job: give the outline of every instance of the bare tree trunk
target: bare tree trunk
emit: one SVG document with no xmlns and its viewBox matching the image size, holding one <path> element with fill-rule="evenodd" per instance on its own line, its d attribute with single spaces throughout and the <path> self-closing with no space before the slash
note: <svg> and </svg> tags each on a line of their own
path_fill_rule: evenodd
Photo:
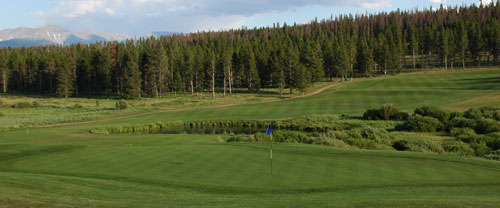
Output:
<svg viewBox="0 0 500 208">
<path fill-rule="evenodd" d="M 414 70 L 416 67 L 416 53 L 414 48 L 412 51 L 413 68 Z"/>
<path fill-rule="evenodd" d="M 465 66 L 465 56 L 462 56 L 462 65 L 463 69 L 467 68 Z"/>
<path fill-rule="evenodd" d="M 193 96 L 194 94 L 194 89 L 193 80 L 191 77 L 190 82 L 191 92 Z"/>
<path fill-rule="evenodd" d="M 212 66 L 212 97 L 214 100 L 215 96 L 215 68 L 216 67 Z"/>
<path fill-rule="evenodd" d="M 293 89 L 291 84 L 292 82 L 291 81 L 292 77 L 292 73 L 291 64 L 289 64 L 289 79 L 290 87 L 289 85 L 290 90 L 290 94 L 293 94 Z"/>
<path fill-rule="evenodd" d="M 224 87 L 223 93 L 223 97 L 227 96 L 226 95 L 226 73 L 224 73 L 223 87 Z"/>
<path fill-rule="evenodd" d="M 283 84 L 284 83 L 280 82 L 279 93 L 280 91 L 280 99 L 284 98 L 283 97 Z"/>
<path fill-rule="evenodd" d="M 163 97 L 162 90 L 163 81 L 162 80 L 162 74 L 161 65 L 160 67 L 158 80 L 159 86 L 160 84 L 159 89 L 160 98 L 161 97 Z"/>
<path fill-rule="evenodd" d="M 432 53 L 433 52 L 429 51 L 428 58 L 428 68 L 431 68 L 432 64 Z"/>
<path fill-rule="evenodd" d="M 385 59 L 384 68 L 384 77 L 387 73 L 387 62 Z"/>
<path fill-rule="evenodd" d="M 448 64 L 447 61 L 448 63 L 447 57 L 445 57 L 445 70 L 449 69 L 447 68 Z"/>
<path fill-rule="evenodd" d="M 6 94 L 7 88 L 7 72 L 8 71 L 4 70 L 2 72 L 2 79 L 3 89 L 3 93 Z"/>
<path fill-rule="evenodd" d="M 232 75 L 232 71 L 230 68 L 229 73 L 229 93 L 232 94 L 232 88 L 233 82 Z"/>
<path fill-rule="evenodd" d="M 74 82 L 75 95 L 78 96 L 78 86 L 76 78 L 76 67 L 74 67 L 73 70 L 73 78 L 75 79 Z"/>
</svg>

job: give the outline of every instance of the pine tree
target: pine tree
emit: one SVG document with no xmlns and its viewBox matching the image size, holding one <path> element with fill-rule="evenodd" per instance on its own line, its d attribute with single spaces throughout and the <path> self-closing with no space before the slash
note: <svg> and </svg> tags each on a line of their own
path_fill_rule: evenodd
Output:
<svg viewBox="0 0 500 208">
<path fill-rule="evenodd" d="M 449 68 L 448 67 L 449 46 L 448 43 L 449 35 L 448 30 L 447 30 L 443 27 L 442 27 L 439 32 L 439 53 L 442 63 L 444 63 L 445 69 Z"/>
<path fill-rule="evenodd" d="M 246 79 L 246 84 L 249 92 L 253 92 L 255 90 L 259 89 L 260 85 L 260 79 L 259 74 L 257 69 L 255 57 L 252 49 L 250 45 L 248 45 L 243 49 L 244 53 L 243 55 L 244 65 L 244 71 Z"/>
<path fill-rule="evenodd" d="M 226 82 L 229 88 L 229 93 L 232 94 L 232 60 L 233 54 L 231 49 L 230 48 L 226 48 L 223 53 L 222 56 L 222 63 L 224 78 L 224 83 L 223 81 L 224 89 L 224 97 L 226 94 Z"/>
<path fill-rule="evenodd" d="M 287 41 L 283 54 L 285 63 L 285 80 L 286 84 L 290 90 L 290 94 L 293 94 L 293 88 L 295 87 L 294 82 L 295 76 L 296 76 L 295 72 L 297 68 L 300 63 L 299 54 L 297 47 L 294 46 L 291 42 L 292 41 Z"/>
<path fill-rule="evenodd" d="M 412 54 L 412 59 L 413 69 L 417 68 L 416 67 L 416 55 L 418 54 L 419 44 L 417 37 L 418 34 L 416 29 L 412 26 L 411 26 L 409 30 L 410 42 L 410 47 Z"/>
<path fill-rule="evenodd" d="M 390 55 L 390 51 L 389 47 L 388 42 L 385 35 L 380 33 L 377 37 L 376 46 L 374 51 L 374 57 L 376 62 L 380 67 L 378 68 L 383 68 L 384 70 L 384 75 L 387 74 L 388 62 L 389 57 Z"/>
<path fill-rule="evenodd" d="M 74 85 L 74 81 L 75 79 L 73 75 L 73 68 L 71 68 L 75 65 L 70 62 L 74 62 L 72 61 L 72 57 L 70 57 L 70 55 L 62 53 L 60 56 L 56 58 L 56 77 L 57 85 L 56 94 L 59 96 L 63 97 L 68 98 L 68 96 L 72 94 Z"/>
<path fill-rule="evenodd" d="M 477 66 L 480 66 L 480 59 L 482 47 L 481 30 L 479 26 L 476 22 L 472 22 L 469 26 L 468 36 L 470 39 L 469 49 L 471 54 L 472 59 L 473 59 Z"/>
<path fill-rule="evenodd" d="M 349 58 L 349 54 L 348 50 L 344 41 L 344 35 L 342 30 L 340 30 L 337 34 L 335 49 L 335 59 L 334 63 L 335 63 L 334 67 L 336 72 L 341 76 L 342 81 L 346 80 L 348 73 L 350 69 L 349 62 L 350 64 Z"/>
<path fill-rule="evenodd" d="M 356 62 L 356 68 L 358 73 L 360 74 L 371 75 L 373 68 L 374 62 L 372 52 L 367 42 L 367 40 L 363 39 L 361 39 L 358 43 L 358 48 Z"/>
<path fill-rule="evenodd" d="M 162 45 L 163 44 L 157 44 L 155 52 L 156 53 L 158 68 L 156 78 L 157 87 L 157 91 L 160 97 L 163 97 L 163 92 L 167 91 L 167 87 L 166 83 L 168 78 L 169 71 L 168 60 L 165 49 Z"/>
<path fill-rule="evenodd" d="M 331 81 L 332 77 L 336 75 L 335 64 L 335 51 L 333 47 L 333 42 L 337 41 L 334 38 L 333 40 L 327 39 L 325 42 L 324 48 L 322 49 L 323 53 L 323 62 L 324 72 L 329 81 Z M 335 36 L 332 37 L 335 38 Z"/>
<path fill-rule="evenodd" d="M 123 69 L 123 90 L 125 98 L 134 98 L 141 97 L 141 83 L 142 81 L 138 63 L 138 53 L 136 48 L 133 43 L 127 43 L 123 56 L 122 63 Z"/>
<path fill-rule="evenodd" d="M 303 63 L 306 68 L 310 71 L 312 82 L 317 82 L 321 81 L 324 76 L 323 63 L 322 64 L 321 54 L 321 50 L 318 43 L 314 41 L 308 40 L 306 43 L 304 52 L 301 55 L 301 63 Z"/>
<path fill-rule="evenodd" d="M 272 75 L 273 83 L 277 83 L 279 89 L 280 97 L 281 98 L 283 98 L 283 90 L 285 83 L 285 78 L 286 58 L 284 54 L 283 49 L 280 49 L 271 54 L 271 57 L 269 61 L 269 67 L 271 70 Z"/>
<path fill-rule="evenodd" d="M 312 76 L 311 74 L 304 65 L 300 64 L 299 64 L 295 72 L 296 76 L 294 78 L 294 87 L 298 89 L 302 94 L 304 94 L 306 89 L 309 85 L 312 78 Z"/>
<path fill-rule="evenodd" d="M 458 27 L 457 38 L 457 50 L 460 55 L 460 57 L 462 61 L 462 67 L 464 70 L 466 66 L 465 64 L 466 52 L 468 47 L 468 43 L 469 43 L 467 30 L 465 25 L 463 21 L 461 21 Z"/>
<path fill-rule="evenodd" d="M 393 71 L 393 75 L 394 74 L 401 69 L 400 58 L 399 59 L 400 53 L 398 47 L 394 38 L 393 33 L 392 31 L 388 30 L 386 33 L 387 42 L 388 46 L 388 51 L 386 51 L 386 60 L 387 68 Z"/>
<path fill-rule="evenodd" d="M 212 99 L 216 98 L 215 97 L 215 89 L 216 67 L 216 58 L 213 50 L 209 49 L 208 50 L 206 60 L 207 71 L 209 75 L 210 79 L 211 87 Z"/>
</svg>

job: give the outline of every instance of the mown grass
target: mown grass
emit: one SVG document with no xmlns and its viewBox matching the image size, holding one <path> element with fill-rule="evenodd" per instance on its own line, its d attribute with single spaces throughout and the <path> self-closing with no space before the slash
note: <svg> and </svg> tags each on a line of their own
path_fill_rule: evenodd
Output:
<svg viewBox="0 0 500 208">
<path fill-rule="evenodd" d="M 22 129 L 0 133 L 0 156 L 8 159 L 0 160 L 0 206 L 13 207 L 497 207 L 500 202 L 500 163 L 476 158 L 411 152 L 356 150 L 341 149 L 318 145 L 287 143 L 274 144 L 273 165 L 273 175 L 270 174 L 269 143 L 220 142 L 218 135 L 200 135 L 184 134 L 176 135 L 154 134 L 141 135 L 123 134 L 91 134 L 88 130 L 104 126 L 135 125 L 156 122 L 229 119 L 250 120 L 279 119 L 316 114 L 326 114 L 360 116 L 366 109 L 377 107 L 386 103 L 393 103 L 406 112 L 422 105 L 435 105 L 455 110 L 453 103 L 476 99 L 481 96 L 495 96 L 500 92 L 496 85 L 481 81 L 459 81 L 465 79 L 484 80 L 500 76 L 500 71 L 486 71 L 405 76 L 359 81 L 336 87 L 314 96 L 269 103 L 158 113 L 114 120 L 58 127 Z M 441 141 L 441 135 L 392 132 L 397 139 L 409 139 L 429 136 L 430 140 Z M 475 101 L 458 108 L 476 107 L 483 104 Z M 382 126 L 395 124 L 373 121 Z"/>
<path fill-rule="evenodd" d="M 320 94 L 305 98 L 286 100 L 280 102 L 240 105 L 221 108 L 193 109 L 140 116 L 128 119 L 120 120 L 119 123 L 127 123 L 132 124 L 162 121 L 189 120 L 207 120 L 226 119 L 247 120 L 278 119 L 291 118 L 316 114 L 328 114 L 357 116 L 361 117 L 365 109 L 377 108 L 386 103 L 396 104 L 401 110 L 409 112 L 418 107 L 426 105 L 432 105 L 452 110 L 464 110 L 474 107 L 500 105 L 500 100 L 494 100 L 500 93 L 499 79 L 500 75 L 500 70 L 481 70 L 479 71 L 471 71 L 448 73 L 417 74 L 413 76 L 407 75 L 350 82 L 330 89 Z M 459 107 L 454 103 L 463 103 Z M 487 101 L 479 100 L 480 97 Z"/>
<path fill-rule="evenodd" d="M 410 200 L 414 205 L 485 206 L 492 206 L 500 200 L 496 197 L 500 192 L 500 164 L 477 159 L 410 153 L 337 149 L 313 145 L 293 144 L 274 144 L 274 175 L 269 173 L 269 144 L 243 143 L 214 143 L 212 136 L 192 135 L 101 135 L 85 138 L 85 134 L 50 137 L 46 129 L 34 130 L 20 141 L 15 136 L 25 132 L 7 132 L 1 143 L 17 142 L 16 152 L 33 152 L 27 156 L 4 152 L 11 148 L 0 148 L 0 153 L 11 158 L 0 162 L 0 201 L 7 206 L 95 206 L 103 207 L 126 206 L 281 206 L 288 207 L 343 206 L 399 206 Z M 76 147 L 72 149 L 63 149 L 69 145 Z M 52 143 L 50 145 L 36 143 Z"/>
</svg>

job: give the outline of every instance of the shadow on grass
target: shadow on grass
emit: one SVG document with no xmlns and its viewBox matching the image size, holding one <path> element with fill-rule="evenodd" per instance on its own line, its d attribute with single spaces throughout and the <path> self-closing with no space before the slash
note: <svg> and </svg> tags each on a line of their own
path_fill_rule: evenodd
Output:
<svg viewBox="0 0 500 208">
<path fill-rule="evenodd" d="M 465 90 L 500 90 L 500 76 L 498 77 L 494 77 L 474 78 L 469 78 L 452 80 L 461 83 L 461 87 L 454 89 Z"/>
</svg>

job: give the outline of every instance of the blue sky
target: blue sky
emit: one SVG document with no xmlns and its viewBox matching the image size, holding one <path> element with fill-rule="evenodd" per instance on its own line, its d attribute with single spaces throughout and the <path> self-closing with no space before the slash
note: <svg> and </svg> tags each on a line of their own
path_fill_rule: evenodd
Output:
<svg viewBox="0 0 500 208">
<path fill-rule="evenodd" d="M 21 0 L 9 1 L 5 0 L 1 2 L 0 15 L 0 29 L 14 28 L 22 26 L 31 27 L 37 27 L 49 24 L 58 25 L 74 31 L 81 31 L 89 29 L 134 35 L 146 35 L 153 31 L 193 32 L 204 30 L 216 30 L 233 28 L 269 26 L 276 22 L 299 23 L 307 23 L 316 17 L 320 19 L 327 18 L 341 14 L 389 11 L 399 8 L 404 10 L 418 8 L 438 7 L 441 3 L 448 5 L 477 4 L 480 0 L 342 0 Z"/>
</svg>

